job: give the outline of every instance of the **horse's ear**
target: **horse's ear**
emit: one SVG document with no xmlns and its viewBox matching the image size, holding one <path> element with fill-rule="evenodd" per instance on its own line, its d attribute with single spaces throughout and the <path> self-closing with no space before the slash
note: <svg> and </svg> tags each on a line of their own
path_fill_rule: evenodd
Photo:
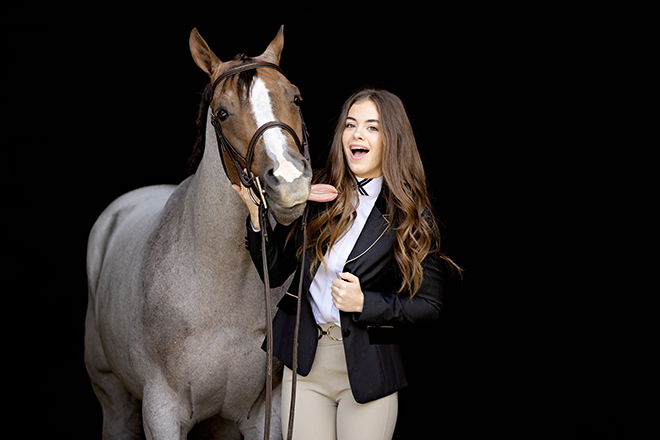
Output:
<svg viewBox="0 0 660 440">
<path fill-rule="evenodd" d="M 193 28 L 190 35 L 189 43 L 192 56 L 196 64 L 211 77 L 221 63 L 217 56 L 213 52 L 205 41 L 201 36 L 196 28 Z"/>
<path fill-rule="evenodd" d="M 279 66 L 281 53 L 283 48 L 284 42 L 284 38 L 283 33 L 284 25 L 282 25 L 279 30 L 276 36 L 269 45 L 265 51 L 262 55 L 257 58 L 275 64 Z"/>
</svg>

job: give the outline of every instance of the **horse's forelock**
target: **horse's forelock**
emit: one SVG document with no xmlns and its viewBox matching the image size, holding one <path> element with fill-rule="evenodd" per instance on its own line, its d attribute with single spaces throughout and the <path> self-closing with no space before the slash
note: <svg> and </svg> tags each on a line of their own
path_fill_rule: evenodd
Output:
<svg viewBox="0 0 660 440">
<path fill-rule="evenodd" d="M 257 73 L 257 69 L 251 69 L 232 76 L 224 80 L 223 91 L 224 91 L 232 84 L 237 84 L 237 93 L 239 100 L 244 102 L 250 98 L 250 91 L 253 80 Z M 255 61 L 253 59 L 242 53 L 234 57 L 234 61 L 241 61 L 245 64 Z"/>
</svg>

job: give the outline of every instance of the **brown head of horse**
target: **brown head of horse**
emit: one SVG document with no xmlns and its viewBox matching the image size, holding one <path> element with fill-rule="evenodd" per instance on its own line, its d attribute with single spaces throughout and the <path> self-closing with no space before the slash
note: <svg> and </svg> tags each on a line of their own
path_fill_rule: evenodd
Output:
<svg viewBox="0 0 660 440">
<path fill-rule="evenodd" d="M 283 46 L 283 26 L 263 54 L 255 58 L 240 55 L 228 62 L 221 62 L 195 28 L 190 34 L 190 49 L 196 63 L 211 79 L 205 91 L 198 118 L 199 131 L 204 134 L 207 110 L 218 137 L 219 151 L 228 177 L 233 184 L 242 182 L 245 187 L 252 183 L 254 178 L 258 178 L 270 211 L 278 222 L 286 225 L 300 217 L 310 194 L 312 171 L 309 162 L 304 156 L 303 146 L 306 135 L 299 106 L 301 98 L 298 88 L 289 82 L 279 69 L 280 56 Z M 195 167 L 203 154 L 204 138 L 200 136 L 193 152 L 191 167 Z"/>
</svg>

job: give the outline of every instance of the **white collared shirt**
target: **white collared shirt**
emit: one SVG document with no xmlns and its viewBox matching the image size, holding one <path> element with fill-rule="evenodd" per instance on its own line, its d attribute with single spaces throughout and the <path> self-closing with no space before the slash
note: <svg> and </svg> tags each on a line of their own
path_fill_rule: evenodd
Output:
<svg viewBox="0 0 660 440">
<path fill-rule="evenodd" d="M 333 323 L 340 326 L 340 316 L 339 311 L 333 304 L 331 292 L 332 283 L 343 270 L 345 264 L 362 231 L 371 212 L 382 187 L 383 176 L 372 180 L 363 187 L 369 195 L 359 195 L 358 205 L 356 210 L 357 216 L 351 227 L 347 231 L 335 244 L 330 251 L 324 255 L 326 266 L 320 264 L 310 288 L 312 310 L 317 323 Z"/>
</svg>

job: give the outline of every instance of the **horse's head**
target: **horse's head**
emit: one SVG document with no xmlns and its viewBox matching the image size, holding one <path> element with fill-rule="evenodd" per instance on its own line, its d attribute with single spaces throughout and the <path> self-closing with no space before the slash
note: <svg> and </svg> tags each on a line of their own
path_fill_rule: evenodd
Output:
<svg viewBox="0 0 660 440">
<path fill-rule="evenodd" d="M 210 109 L 223 136 L 242 158 L 247 158 L 250 144 L 257 131 L 269 122 L 276 121 L 292 128 L 299 140 L 303 139 L 302 117 L 299 110 L 300 92 L 277 68 L 261 68 L 244 71 L 221 79 L 223 75 L 242 65 L 257 62 L 265 62 L 279 66 L 280 56 L 283 46 L 283 26 L 263 54 L 255 58 L 240 56 L 228 62 L 220 61 L 195 28 L 190 34 L 190 49 L 196 64 L 209 75 L 212 84 L 216 85 L 211 98 Z M 253 176 L 258 176 L 268 200 L 268 206 L 277 221 L 288 225 L 301 215 L 310 194 L 312 171 L 310 165 L 303 155 L 292 134 L 278 125 L 264 131 L 262 135 L 255 138 L 253 155 L 248 165 Z M 238 184 L 240 176 L 230 160 L 229 153 L 225 153 L 224 161 L 228 177 L 233 183 Z"/>
</svg>

